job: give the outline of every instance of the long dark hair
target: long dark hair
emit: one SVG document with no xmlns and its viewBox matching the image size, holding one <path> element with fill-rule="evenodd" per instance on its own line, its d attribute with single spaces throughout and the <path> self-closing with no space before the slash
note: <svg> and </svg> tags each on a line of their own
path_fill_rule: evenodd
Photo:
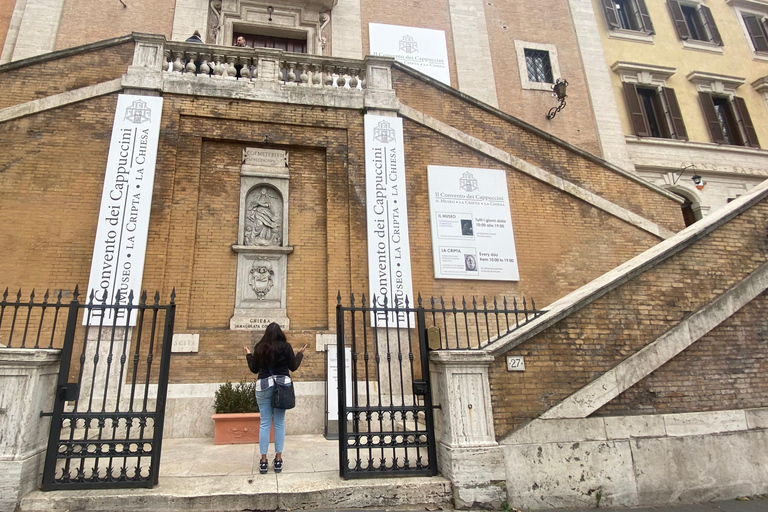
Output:
<svg viewBox="0 0 768 512">
<path fill-rule="evenodd" d="M 268 325 L 264 334 L 259 342 L 255 346 L 253 351 L 256 358 L 262 365 L 271 366 L 275 361 L 275 356 L 279 347 L 283 343 L 287 343 L 286 337 L 278 324 L 273 322 Z"/>
</svg>

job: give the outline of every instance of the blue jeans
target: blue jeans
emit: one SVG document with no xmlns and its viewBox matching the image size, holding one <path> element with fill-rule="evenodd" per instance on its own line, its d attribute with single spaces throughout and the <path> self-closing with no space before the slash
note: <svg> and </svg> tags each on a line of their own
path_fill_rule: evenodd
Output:
<svg viewBox="0 0 768 512">
<path fill-rule="evenodd" d="M 285 409 L 272 409 L 272 399 L 275 387 L 271 386 L 265 390 L 255 392 L 257 403 L 259 407 L 260 416 L 259 446 L 261 455 L 266 455 L 268 451 L 270 432 L 270 427 L 274 420 L 274 444 L 276 453 L 282 453 L 284 444 L 285 432 L 285 424 L 284 420 L 286 411 Z"/>
</svg>

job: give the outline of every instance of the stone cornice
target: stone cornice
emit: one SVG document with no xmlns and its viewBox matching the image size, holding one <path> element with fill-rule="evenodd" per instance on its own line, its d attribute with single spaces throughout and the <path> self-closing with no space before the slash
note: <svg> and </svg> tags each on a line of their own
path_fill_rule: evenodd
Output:
<svg viewBox="0 0 768 512">
<path fill-rule="evenodd" d="M 745 83 L 745 78 L 741 77 L 725 75 L 700 71 L 692 71 L 687 75 L 687 79 L 696 85 L 697 89 L 702 92 L 729 93 L 735 93 L 735 89 Z"/>
</svg>

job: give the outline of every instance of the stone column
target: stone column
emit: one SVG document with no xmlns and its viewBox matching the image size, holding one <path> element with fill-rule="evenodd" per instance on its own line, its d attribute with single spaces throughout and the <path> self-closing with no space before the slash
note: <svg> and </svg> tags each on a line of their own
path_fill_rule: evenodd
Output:
<svg viewBox="0 0 768 512">
<path fill-rule="evenodd" d="M 437 443 L 438 467 L 442 475 L 452 481 L 454 493 L 455 508 L 499 508 L 506 499 L 506 477 L 502 451 L 495 439 L 488 369 L 495 357 L 481 350 L 465 350 L 461 351 L 434 351 L 430 353 L 430 366 L 433 402 L 441 407 L 435 410 L 435 424 Z"/>
<path fill-rule="evenodd" d="M 52 411 L 61 350 L 0 348 L 0 512 L 13 512 L 19 500 L 40 485 L 50 424 L 50 418 L 40 418 L 40 411 L 48 412 Z"/>
</svg>

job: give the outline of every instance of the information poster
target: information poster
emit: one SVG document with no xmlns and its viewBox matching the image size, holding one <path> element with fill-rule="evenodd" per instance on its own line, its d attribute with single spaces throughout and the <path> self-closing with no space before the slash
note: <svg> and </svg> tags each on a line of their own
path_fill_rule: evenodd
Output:
<svg viewBox="0 0 768 512">
<path fill-rule="evenodd" d="M 148 233 L 163 98 L 120 94 L 118 98 L 108 156 L 88 289 L 88 299 L 92 290 L 99 301 L 106 295 L 107 303 L 114 304 L 119 291 L 121 299 L 119 303 L 126 304 L 129 293 L 134 292 L 134 305 L 139 301 Z M 125 309 L 108 309 L 104 311 L 103 326 L 118 326 L 135 325 L 136 309 L 128 320 Z M 91 326 L 102 323 L 101 311 L 95 308 L 90 315 Z M 87 322 L 87 314 L 82 323 Z M 117 310 L 117 318 L 113 317 Z"/>
<path fill-rule="evenodd" d="M 501 170 L 438 166 L 428 166 L 428 175 L 431 225 L 435 278 L 513 281 L 519 280 L 519 276 L 505 172 Z"/>
<path fill-rule="evenodd" d="M 399 62 L 419 71 L 436 80 L 450 86 L 450 78 L 445 31 L 385 24 L 369 23 L 369 35 L 370 51 L 372 55 L 392 57 Z"/>
<path fill-rule="evenodd" d="M 395 117 L 366 115 L 364 119 L 366 148 L 365 153 L 369 284 L 371 297 L 376 299 L 376 306 L 404 307 L 406 296 L 412 307 L 413 301 L 404 156 L 402 119 Z M 371 322 L 373 326 L 397 328 L 406 325 L 406 318 L 403 312 L 398 315 L 392 312 L 388 315 L 381 312 L 377 315 L 371 315 Z"/>
</svg>

